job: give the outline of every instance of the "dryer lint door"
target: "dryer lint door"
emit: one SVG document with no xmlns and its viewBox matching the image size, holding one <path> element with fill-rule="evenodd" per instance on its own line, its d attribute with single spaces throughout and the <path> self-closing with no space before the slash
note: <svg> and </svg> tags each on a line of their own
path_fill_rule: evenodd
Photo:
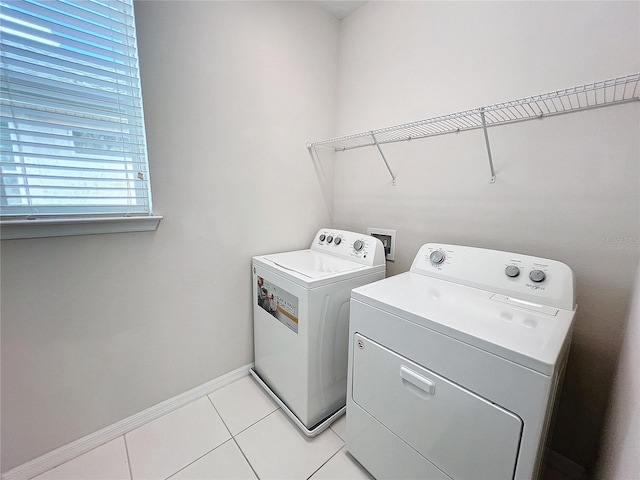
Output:
<svg viewBox="0 0 640 480">
<path fill-rule="evenodd" d="M 353 401 L 447 475 L 458 480 L 479 480 L 512 479 L 514 474 L 522 429 L 522 420 L 517 416 L 357 333 L 353 339 Z"/>
</svg>

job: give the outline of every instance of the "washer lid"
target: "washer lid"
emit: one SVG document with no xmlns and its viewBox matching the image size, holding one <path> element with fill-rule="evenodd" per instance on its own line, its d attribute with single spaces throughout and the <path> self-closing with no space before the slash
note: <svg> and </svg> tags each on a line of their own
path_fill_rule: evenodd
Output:
<svg viewBox="0 0 640 480">
<path fill-rule="evenodd" d="M 365 269 L 366 266 L 334 256 L 320 253 L 310 250 L 302 250 L 264 256 L 263 258 L 273 263 L 281 268 L 295 272 L 311 279 L 317 279 L 343 273 Z"/>
</svg>

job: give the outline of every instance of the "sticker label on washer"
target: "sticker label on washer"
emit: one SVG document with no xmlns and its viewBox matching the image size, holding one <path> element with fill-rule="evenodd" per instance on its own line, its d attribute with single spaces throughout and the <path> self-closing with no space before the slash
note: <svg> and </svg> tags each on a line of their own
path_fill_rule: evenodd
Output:
<svg viewBox="0 0 640 480">
<path fill-rule="evenodd" d="M 257 305 L 269 313 L 277 319 L 296 334 L 298 333 L 298 298 L 294 295 L 258 276 L 257 277 Z"/>
</svg>

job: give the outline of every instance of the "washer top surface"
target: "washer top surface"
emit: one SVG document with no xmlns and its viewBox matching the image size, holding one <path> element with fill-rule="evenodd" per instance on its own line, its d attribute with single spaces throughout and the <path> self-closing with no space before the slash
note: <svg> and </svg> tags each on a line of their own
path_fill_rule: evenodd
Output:
<svg viewBox="0 0 640 480">
<path fill-rule="evenodd" d="M 298 273 L 312 279 L 322 278 L 336 274 L 340 274 L 366 268 L 366 266 L 355 262 L 338 257 L 321 253 L 311 250 L 302 250 L 264 256 L 263 258 L 284 269 Z"/>
<path fill-rule="evenodd" d="M 384 248 L 380 240 L 371 236 L 347 231 L 332 229 L 321 229 L 314 238 L 309 249 L 253 257 L 253 265 L 259 265 L 281 275 L 286 276 L 291 280 L 308 288 L 318 287 L 329 283 L 375 272 L 384 272 L 386 266 Z"/>
<path fill-rule="evenodd" d="M 551 375 L 572 327 L 575 309 L 571 307 L 563 309 L 556 306 L 559 288 L 571 299 L 559 302 L 573 306 L 573 273 L 564 264 L 556 265 L 551 261 L 521 255 L 455 246 L 427 244 L 419 251 L 411 271 L 354 289 L 352 299 L 365 303 L 463 342 L 547 375 Z M 546 264 L 544 280 L 532 281 L 528 275 L 530 267 L 535 270 Z M 512 278 L 513 268 L 506 273 L 508 267 L 513 266 L 513 259 L 520 261 L 521 273 Z M 482 258 L 485 252 L 491 252 L 488 257 L 496 271 L 492 272 Z M 473 258 L 468 267 L 456 264 L 456 260 L 466 262 Z M 444 260 L 438 255 L 432 255 L 434 251 L 444 252 Z M 484 278 L 484 288 L 479 287 L 478 278 Z M 533 274 L 533 278 L 540 279 L 540 274 Z M 552 299 L 545 301 L 545 294 Z"/>
</svg>

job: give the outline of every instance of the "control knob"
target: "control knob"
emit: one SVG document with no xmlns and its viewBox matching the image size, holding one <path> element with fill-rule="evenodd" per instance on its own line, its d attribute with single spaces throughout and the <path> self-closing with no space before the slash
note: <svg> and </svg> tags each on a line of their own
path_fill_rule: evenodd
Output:
<svg viewBox="0 0 640 480">
<path fill-rule="evenodd" d="M 435 251 L 430 254 L 430 260 L 432 264 L 437 265 L 442 264 L 446 258 L 444 253 L 438 250 Z"/>
<path fill-rule="evenodd" d="M 520 269 L 517 266 L 513 265 L 508 265 L 505 270 L 505 274 L 509 277 L 513 278 L 518 277 L 520 273 Z"/>
<path fill-rule="evenodd" d="M 357 252 L 361 251 L 364 247 L 364 242 L 361 240 L 356 240 L 353 245 L 354 250 Z"/>
<path fill-rule="evenodd" d="M 322 243 L 325 239 L 327 237 L 323 234 L 322 233 L 319 237 L 319 239 Z"/>
<path fill-rule="evenodd" d="M 529 275 L 530 280 L 537 283 L 544 281 L 546 277 L 546 274 L 541 270 L 532 270 Z"/>
<path fill-rule="evenodd" d="M 336 246 L 340 244 L 342 240 L 342 239 L 338 237 L 337 236 L 334 240 L 334 243 Z"/>
<path fill-rule="evenodd" d="M 327 240 L 327 243 L 332 243 L 333 239 L 334 238 L 330 235 L 329 235 L 326 240 Z"/>
</svg>

